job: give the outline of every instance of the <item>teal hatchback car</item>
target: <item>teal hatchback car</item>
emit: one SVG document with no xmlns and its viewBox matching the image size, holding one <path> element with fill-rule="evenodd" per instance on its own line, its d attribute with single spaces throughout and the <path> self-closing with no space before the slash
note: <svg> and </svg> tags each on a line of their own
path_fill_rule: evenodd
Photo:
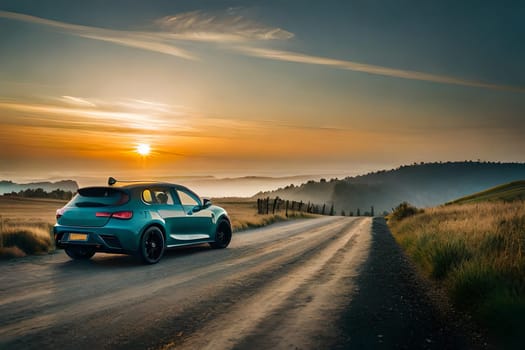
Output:
<svg viewBox="0 0 525 350">
<path fill-rule="evenodd" d="M 146 264 L 153 264 L 159 261 L 167 248 L 206 243 L 215 248 L 224 248 L 229 245 L 232 235 L 230 220 L 227 213 L 223 208 L 213 205 L 210 200 L 201 198 L 188 188 L 175 184 L 155 182 L 119 182 L 110 177 L 108 186 L 80 188 L 71 201 L 56 211 L 57 222 L 54 227 L 54 234 L 56 246 L 64 249 L 68 256 L 74 259 L 89 259 L 97 252 L 116 253 L 139 255 Z"/>
</svg>

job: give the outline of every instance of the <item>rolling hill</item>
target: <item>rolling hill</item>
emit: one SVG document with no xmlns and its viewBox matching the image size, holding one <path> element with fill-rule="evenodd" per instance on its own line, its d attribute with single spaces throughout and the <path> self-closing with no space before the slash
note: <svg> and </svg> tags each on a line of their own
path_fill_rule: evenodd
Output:
<svg viewBox="0 0 525 350">
<path fill-rule="evenodd" d="M 326 180 L 322 178 L 319 182 L 311 180 L 299 186 L 290 185 L 274 191 L 258 193 L 256 197 L 278 196 L 281 198 L 306 202 L 334 204 L 336 211 L 356 212 L 359 207 L 362 213 L 374 206 L 376 214 L 389 210 L 405 200 L 418 207 L 429 207 L 452 201 L 458 198 L 476 193 L 501 184 L 525 179 L 525 163 L 502 163 L 465 161 L 464 162 L 426 163 L 409 165 L 390 170 L 383 170 L 360 176 Z"/>
<path fill-rule="evenodd" d="M 525 200 L 525 180 L 523 181 L 516 181 L 509 183 L 497 186 L 484 191 L 479 192 L 454 200 L 446 204 L 458 204 L 473 203 L 487 201 L 504 201 Z"/>
</svg>

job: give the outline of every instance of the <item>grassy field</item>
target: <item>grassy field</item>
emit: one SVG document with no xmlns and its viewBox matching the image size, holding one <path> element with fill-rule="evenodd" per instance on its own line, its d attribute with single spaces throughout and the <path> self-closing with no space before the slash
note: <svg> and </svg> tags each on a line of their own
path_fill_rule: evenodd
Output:
<svg viewBox="0 0 525 350">
<path fill-rule="evenodd" d="M 59 200 L 4 197 L 0 195 L 0 258 L 18 257 L 31 254 L 53 251 L 52 228 L 55 222 L 56 209 L 61 207 L 67 202 Z M 272 215 L 257 215 L 256 201 L 242 198 L 221 198 L 212 200 L 214 204 L 224 207 L 228 212 L 232 221 L 232 227 L 234 231 L 263 226 L 279 221 L 301 217 L 311 217 L 311 214 L 293 214 L 287 219 L 283 213 Z"/>
<path fill-rule="evenodd" d="M 458 204 L 475 203 L 489 201 L 504 201 L 525 200 L 525 181 L 516 181 L 509 183 L 505 184 L 480 192 L 467 196 L 458 199 L 447 204 Z"/>
<path fill-rule="evenodd" d="M 0 258 L 20 257 L 25 255 L 50 252 L 54 250 L 54 243 L 52 239 L 52 226 L 55 221 L 55 213 L 57 209 L 63 206 L 66 202 L 61 200 L 45 199 L 21 198 L 6 197 L 0 196 Z"/>
<path fill-rule="evenodd" d="M 475 319 L 487 327 L 502 348 L 522 349 L 525 342 L 525 334 L 523 330 L 525 326 L 525 201 L 518 200 L 512 202 L 496 201 L 449 205 L 428 209 L 397 221 L 392 215 L 388 223 L 396 239 L 407 253 L 426 275 L 441 285 L 448 292 L 453 303 L 459 308 L 473 315 Z"/>
</svg>

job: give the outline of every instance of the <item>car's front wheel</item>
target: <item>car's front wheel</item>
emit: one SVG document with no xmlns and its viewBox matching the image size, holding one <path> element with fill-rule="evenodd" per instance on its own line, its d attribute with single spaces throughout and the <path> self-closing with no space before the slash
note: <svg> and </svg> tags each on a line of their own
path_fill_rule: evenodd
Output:
<svg viewBox="0 0 525 350">
<path fill-rule="evenodd" d="M 86 260 L 91 258 L 95 253 L 95 249 L 91 247 L 85 246 L 68 246 L 64 248 L 64 249 L 67 255 L 71 258 L 77 260 Z"/>
<path fill-rule="evenodd" d="M 162 257 L 164 253 L 165 249 L 164 237 L 160 229 L 154 226 L 147 229 L 142 236 L 140 249 L 140 253 L 142 258 L 145 263 L 150 264 L 154 264 L 158 262 Z"/>
<path fill-rule="evenodd" d="M 231 226 L 229 222 L 225 220 L 222 220 L 217 226 L 215 237 L 215 241 L 211 243 L 210 244 L 212 248 L 220 249 L 221 248 L 226 248 L 229 244 L 231 240 L 232 235 L 232 231 Z"/>
</svg>

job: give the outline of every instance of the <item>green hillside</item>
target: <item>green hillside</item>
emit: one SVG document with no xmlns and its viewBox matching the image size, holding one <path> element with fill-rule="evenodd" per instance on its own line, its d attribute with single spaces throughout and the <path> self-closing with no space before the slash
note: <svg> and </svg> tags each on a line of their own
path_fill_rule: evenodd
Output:
<svg viewBox="0 0 525 350">
<path fill-rule="evenodd" d="M 496 201 L 500 200 L 502 201 L 525 200 L 525 179 L 520 181 L 516 181 L 494 187 L 484 191 L 478 192 L 468 196 L 462 197 L 454 201 L 447 203 L 448 204 L 459 204 L 480 202 L 487 201 Z"/>
<path fill-rule="evenodd" d="M 506 183 L 525 180 L 525 163 L 511 163 L 477 162 L 467 161 L 463 162 L 444 162 L 424 163 L 401 166 L 395 169 L 379 171 L 358 176 L 341 179 L 320 179 L 320 181 L 309 181 L 300 185 L 291 185 L 269 192 L 257 193 L 256 198 L 279 197 L 284 199 L 321 204 L 334 205 L 335 211 L 339 213 L 343 210 L 347 213 L 368 210 L 373 206 L 376 213 L 388 212 L 393 208 L 405 201 L 419 208 L 431 207 L 452 201 Z"/>
</svg>

